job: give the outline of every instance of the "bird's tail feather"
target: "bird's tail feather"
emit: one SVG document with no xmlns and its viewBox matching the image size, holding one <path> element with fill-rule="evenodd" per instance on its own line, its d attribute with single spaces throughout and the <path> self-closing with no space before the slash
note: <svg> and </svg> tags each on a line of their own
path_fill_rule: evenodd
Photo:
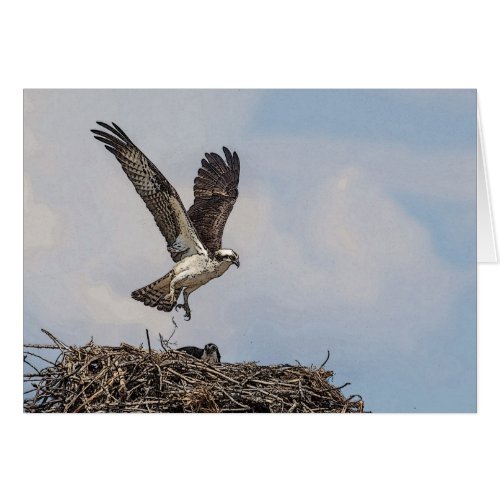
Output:
<svg viewBox="0 0 500 500">
<path fill-rule="evenodd" d="M 147 306 L 156 307 L 160 310 L 171 311 L 177 301 L 180 290 L 175 292 L 175 296 L 173 301 L 166 301 L 165 297 L 169 292 L 171 280 L 173 276 L 173 271 L 170 272 L 157 280 L 143 287 L 132 292 L 131 296 L 136 300 L 143 302 Z"/>
</svg>

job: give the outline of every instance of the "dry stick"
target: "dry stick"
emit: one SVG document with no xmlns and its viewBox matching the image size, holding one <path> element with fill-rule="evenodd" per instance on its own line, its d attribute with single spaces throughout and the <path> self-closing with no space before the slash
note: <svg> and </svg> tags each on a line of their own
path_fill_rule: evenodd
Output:
<svg viewBox="0 0 500 500">
<path fill-rule="evenodd" d="M 41 373 L 36 367 L 26 360 L 26 356 L 27 357 L 25 354 L 23 362 L 28 365 L 32 368 L 38 373 L 36 374 L 33 375 L 35 376 L 41 376 Z M 31 377 L 31 375 L 28 375 L 28 377 Z"/>
<path fill-rule="evenodd" d="M 111 385 L 115 380 L 117 376 L 115 376 L 108 381 L 105 386 L 101 387 L 101 389 L 95 393 L 87 400 L 78 407 L 74 412 L 77 413 L 85 406 L 89 403 L 99 395 L 105 390 L 107 386 Z"/>
<path fill-rule="evenodd" d="M 174 318 L 173 315 L 171 319 L 174 326 L 174 328 L 170 336 L 167 340 L 167 346 L 170 341 L 175 333 L 175 332 L 178 327 L 177 323 L 176 323 Z"/>
<path fill-rule="evenodd" d="M 239 382 L 236 381 L 227 376 L 222 373 L 211 369 L 207 367 L 204 367 L 205 371 L 219 376 L 237 385 L 239 385 Z"/>
<path fill-rule="evenodd" d="M 41 329 L 41 331 L 47 335 L 61 350 L 66 349 L 66 350 L 70 348 L 58 339 L 52 334 L 46 330 L 45 329 Z"/>
<path fill-rule="evenodd" d="M 78 400 L 78 398 L 82 396 L 85 397 L 85 392 L 92 384 L 97 382 L 99 379 L 101 377 L 106 373 L 104 367 L 93 379 L 78 392 L 75 391 L 75 395 L 73 399 L 68 403 L 64 406 L 66 411 Z"/>
<path fill-rule="evenodd" d="M 318 370 L 321 370 L 325 365 L 329 359 L 330 355 L 330 351 L 328 349 L 327 351 L 327 357 L 326 359 L 323 363 L 319 368 Z"/>
<path fill-rule="evenodd" d="M 44 349 L 59 349 L 59 346 L 55 345 L 35 344 L 23 344 L 23 347 L 27 348 Z"/>
<path fill-rule="evenodd" d="M 352 402 L 352 399 L 356 397 L 360 398 L 360 399 L 352 403 L 356 403 L 358 402 L 362 399 L 360 395 L 354 394 L 356 395 L 350 395 L 350 397 L 346 399 L 346 402 Z"/>
<path fill-rule="evenodd" d="M 168 339 L 165 341 L 161 333 L 159 333 L 160 342 L 161 346 L 165 352 L 168 352 L 170 341 L 175 333 L 178 326 L 173 316 L 171 318 L 174 327 Z M 174 346 L 177 343 L 173 343 Z"/>
<path fill-rule="evenodd" d="M 266 381 L 249 378 L 251 379 L 246 379 L 245 382 L 249 382 L 248 381 L 261 384 L 274 386 L 279 385 L 287 387 L 295 388 L 297 386 L 295 384 L 279 381 Z M 296 379 L 295 382 L 300 382 L 300 379 Z"/>
<path fill-rule="evenodd" d="M 276 395 L 264 390 L 260 388 L 255 388 L 255 390 L 263 393 L 264 394 L 280 401 L 282 401 L 284 400 L 280 397 Z"/>
<path fill-rule="evenodd" d="M 155 367 L 157 368 L 159 375 L 159 388 L 158 388 L 160 392 L 161 392 L 163 384 L 163 379 L 161 369 L 159 365 L 155 363 Z"/>
<path fill-rule="evenodd" d="M 251 409 L 249 406 L 244 404 L 237 401 L 229 394 L 218 384 L 217 387 L 220 391 L 224 393 L 231 401 L 242 408 Z"/>
<path fill-rule="evenodd" d="M 146 329 L 147 342 L 148 344 L 149 355 L 151 355 L 151 347 L 149 335 L 148 329 Z"/>
<path fill-rule="evenodd" d="M 132 346 L 111 347 L 97 346 L 90 343 L 83 347 L 64 347 L 60 342 L 61 360 L 56 366 L 43 369 L 31 378 L 25 376 L 26 381 L 39 381 L 39 389 L 34 398 L 25 400 L 24 407 L 27 412 L 47 412 L 76 411 L 98 412 L 105 411 L 123 412 L 194 411 L 246 412 L 250 411 L 293 412 L 362 412 L 365 408 L 356 396 L 347 401 L 340 391 L 327 382 L 330 373 L 306 367 L 285 365 L 259 366 L 254 363 L 225 364 L 214 368 L 204 362 L 170 349 L 166 352 L 148 351 Z M 115 383 L 118 378 L 126 383 L 126 395 L 119 392 L 123 384 Z M 97 374 L 93 372 L 95 366 L 101 368 Z M 126 396 L 126 401 L 120 401 L 120 396 Z M 299 397 L 302 404 L 297 408 Z"/>
<path fill-rule="evenodd" d="M 298 388 L 299 386 L 300 399 L 299 401 L 303 404 L 305 403 L 303 403 L 305 399 L 304 394 L 302 388 L 302 383 L 299 379 Z"/>
<path fill-rule="evenodd" d="M 170 368 L 167 368 L 167 371 L 178 377 L 183 381 L 186 381 L 190 383 L 195 383 L 198 381 L 185 376 L 181 374 Z"/>
<path fill-rule="evenodd" d="M 346 383 L 341 386 L 336 387 L 332 387 L 337 390 L 339 390 L 346 387 L 347 386 L 352 384 L 349 382 Z"/>
<path fill-rule="evenodd" d="M 160 345 L 162 348 L 164 352 L 168 352 L 168 350 L 165 346 L 165 341 L 161 333 L 159 333 Z"/>
<path fill-rule="evenodd" d="M 22 354 L 28 355 L 39 358 L 40 359 L 53 366 L 55 366 L 55 363 L 37 354 L 27 351 L 26 351 Z"/>
</svg>

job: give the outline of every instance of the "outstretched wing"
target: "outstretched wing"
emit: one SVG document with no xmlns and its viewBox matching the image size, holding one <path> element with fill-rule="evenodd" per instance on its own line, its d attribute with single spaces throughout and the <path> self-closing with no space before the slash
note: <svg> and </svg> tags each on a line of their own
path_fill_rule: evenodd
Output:
<svg viewBox="0 0 500 500">
<path fill-rule="evenodd" d="M 197 254 L 207 254 L 207 250 L 199 239 L 176 191 L 154 164 L 136 147 L 122 129 L 112 122 L 112 126 L 102 122 L 97 122 L 97 124 L 111 133 L 101 130 L 91 130 L 96 139 L 104 143 L 107 150 L 114 154 L 130 180 L 152 214 L 158 227 L 168 243 L 168 249 L 175 263 L 187 256 Z"/>
<path fill-rule="evenodd" d="M 216 153 L 206 154 L 206 159 L 201 160 L 202 166 L 199 170 L 194 185 L 194 203 L 188 211 L 188 216 L 192 222 L 201 240 L 212 254 L 221 248 L 223 231 L 227 220 L 237 199 L 240 168 L 239 158 L 236 152 L 232 154 L 225 146 L 223 150 L 226 158 L 226 162 Z"/>
</svg>

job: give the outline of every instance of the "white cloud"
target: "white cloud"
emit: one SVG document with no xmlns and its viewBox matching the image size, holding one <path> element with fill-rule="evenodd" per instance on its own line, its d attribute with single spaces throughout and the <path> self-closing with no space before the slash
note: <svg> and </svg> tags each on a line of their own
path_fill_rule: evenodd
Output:
<svg viewBox="0 0 500 500">
<path fill-rule="evenodd" d="M 92 318 L 96 323 L 103 324 L 115 323 L 116 324 L 124 324 L 132 322 L 137 322 L 141 314 L 137 314 L 138 308 L 133 307 L 134 303 L 127 297 L 117 294 L 109 284 L 101 282 L 93 282 L 82 274 L 77 277 L 78 282 L 72 284 L 77 286 L 82 305 L 90 312 Z"/>
<path fill-rule="evenodd" d="M 362 170 L 366 178 L 377 183 L 387 191 L 398 191 L 431 196 L 450 201 L 475 201 L 475 168 L 476 161 L 475 150 L 472 154 L 457 150 L 448 150 L 416 151 L 396 143 L 379 143 L 329 139 L 318 137 L 292 137 L 284 135 L 250 139 L 241 145 L 242 155 L 248 167 L 268 172 L 274 178 L 279 175 L 283 176 L 284 184 L 288 178 L 293 185 L 298 178 L 321 180 L 339 170 L 345 170 L 353 166 Z"/>
<path fill-rule="evenodd" d="M 46 250 L 53 248 L 62 243 L 62 225 L 61 216 L 59 215 L 45 203 L 36 200 L 33 191 L 32 183 L 29 175 L 25 174 L 24 179 L 24 248 L 26 260 L 28 261 L 40 250 Z"/>
<path fill-rule="evenodd" d="M 359 328 L 368 335 L 384 336 L 384 341 L 398 342 L 411 347 L 428 329 L 429 324 L 438 325 L 445 320 L 466 276 L 451 269 L 449 265 L 437 256 L 432 246 L 429 231 L 391 199 L 380 186 L 367 178 L 361 169 L 350 168 L 340 172 L 324 182 L 321 194 L 318 198 L 318 207 L 311 216 L 310 223 L 321 261 L 333 263 L 327 274 L 318 269 L 309 278 L 329 291 L 329 299 L 349 307 L 354 314 L 355 324 L 359 324 L 358 314 L 364 324 L 373 323 L 371 329 Z"/>
</svg>

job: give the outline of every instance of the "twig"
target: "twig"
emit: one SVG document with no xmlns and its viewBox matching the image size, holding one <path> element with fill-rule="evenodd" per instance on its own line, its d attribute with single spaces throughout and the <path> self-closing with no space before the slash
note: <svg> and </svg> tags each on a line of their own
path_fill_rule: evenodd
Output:
<svg viewBox="0 0 500 500">
<path fill-rule="evenodd" d="M 339 390 L 340 390 L 351 384 L 350 382 L 346 382 L 346 383 L 340 386 L 336 387 L 334 387 L 334 389 Z"/>
<path fill-rule="evenodd" d="M 45 329 L 41 329 L 41 331 L 47 335 L 60 349 L 68 349 L 68 346 L 66 345 L 58 339 L 52 334 L 46 330 Z"/>
<path fill-rule="evenodd" d="M 323 363 L 319 368 L 320 371 L 325 365 L 328 361 L 330 356 L 330 352 L 331 351 L 327 350 L 327 357 L 326 359 Z"/>
<path fill-rule="evenodd" d="M 159 333 L 160 346 L 161 346 L 164 352 L 168 352 L 168 350 L 166 346 L 165 345 L 165 341 L 161 333 Z"/>
<path fill-rule="evenodd" d="M 27 348 L 42 349 L 59 349 L 59 346 L 57 345 L 52 345 L 34 344 L 23 344 L 23 347 Z"/>
<path fill-rule="evenodd" d="M 41 374 L 40 372 L 34 365 L 27 361 L 27 355 L 25 355 L 23 360 L 25 364 L 26 364 L 32 368 L 37 372 L 36 376 L 41 376 Z M 25 377 L 31 377 L 32 375 L 28 374 L 30 375 L 25 375 Z"/>
<path fill-rule="evenodd" d="M 160 343 L 161 346 L 166 353 L 170 347 L 170 342 L 178 327 L 177 322 L 176 324 L 175 320 L 173 316 L 171 318 L 172 324 L 173 322 L 174 327 L 168 339 L 165 341 L 161 333 L 159 333 Z M 172 345 L 176 345 L 176 343 L 172 343 Z"/>
<path fill-rule="evenodd" d="M 37 354 L 30 352 L 24 352 L 25 355 L 29 355 L 35 357 L 36 357 L 49 364 L 53 366 L 55 366 L 55 363 Z"/>
<path fill-rule="evenodd" d="M 149 335 L 148 329 L 146 329 L 146 334 L 148 346 L 148 350 L 150 355 L 151 355 L 151 345 Z"/>
</svg>

